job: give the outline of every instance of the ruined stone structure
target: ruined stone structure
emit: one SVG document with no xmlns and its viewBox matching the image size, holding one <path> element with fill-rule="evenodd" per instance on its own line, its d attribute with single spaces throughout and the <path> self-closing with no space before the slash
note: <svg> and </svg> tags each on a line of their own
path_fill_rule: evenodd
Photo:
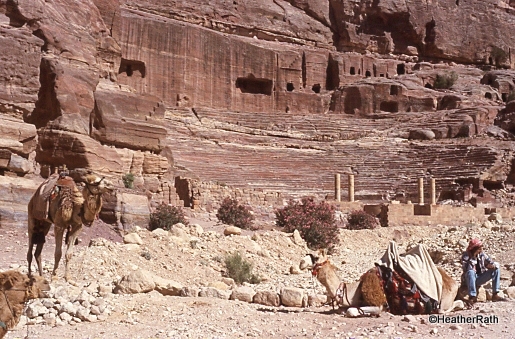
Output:
<svg viewBox="0 0 515 339">
<path fill-rule="evenodd" d="M 515 63 L 514 10 L 512 1 L 434 1 L 430 5 L 411 0 L 399 4 L 392 2 L 321 0 L 182 1 L 136 0 L 20 0 L 0 2 L 0 115 L 2 122 L 0 141 L 0 171 L 7 176 L 38 177 L 42 169 L 65 165 L 72 170 L 93 169 L 122 184 L 121 177 L 129 172 L 135 175 L 136 193 L 150 201 L 217 206 L 212 201 L 225 194 L 271 205 L 279 200 L 307 195 L 323 197 L 333 194 L 333 174 L 350 167 L 356 176 L 356 199 L 375 199 L 382 196 L 417 195 L 416 177 L 437 177 L 436 191 L 449 193 L 461 181 L 476 177 L 494 188 L 511 187 L 515 182 L 511 142 L 514 123 L 513 107 L 506 104 L 515 92 Z M 105 218 L 120 220 L 122 202 L 139 200 L 120 195 L 107 200 Z M 183 193 L 182 181 L 197 182 L 195 195 Z M 455 83 L 440 89 L 439 81 L 456 73 Z M 0 213 L 12 220 L 12 210 Z M 212 187 L 224 182 L 226 189 Z"/>
</svg>

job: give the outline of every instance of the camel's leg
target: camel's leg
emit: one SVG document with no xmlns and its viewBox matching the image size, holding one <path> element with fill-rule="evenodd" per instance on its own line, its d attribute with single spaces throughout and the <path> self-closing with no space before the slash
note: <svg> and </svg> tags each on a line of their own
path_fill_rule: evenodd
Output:
<svg viewBox="0 0 515 339">
<path fill-rule="evenodd" d="M 51 224 L 43 221 L 36 220 L 30 217 L 29 218 L 29 227 L 28 231 L 29 239 L 29 246 L 27 254 L 28 268 L 28 272 L 30 276 L 32 273 L 32 265 L 31 267 L 33 256 L 32 252 L 34 245 L 36 245 L 36 249 L 34 254 L 38 268 L 40 276 L 44 275 L 43 274 L 42 269 L 41 254 L 45 241 L 45 237 L 49 230 Z"/>
<path fill-rule="evenodd" d="M 82 229 L 82 224 L 77 224 L 79 225 L 72 225 L 70 229 L 67 232 L 66 236 L 67 240 L 67 244 L 65 268 L 65 280 L 69 282 L 69 269 L 70 263 L 73 253 L 74 246 L 79 235 Z"/>
<path fill-rule="evenodd" d="M 28 274 L 30 278 L 32 276 L 31 267 L 33 257 L 32 253 L 33 247 L 32 235 L 29 229 L 29 235 L 28 233 L 29 238 L 29 242 L 27 255 L 28 269 Z"/>
<path fill-rule="evenodd" d="M 55 235 L 55 239 L 54 268 L 52 274 L 52 280 L 56 280 L 57 278 L 57 271 L 61 257 L 62 257 L 62 251 L 63 235 L 65 228 L 60 225 L 55 225 L 54 230 Z"/>
<path fill-rule="evenodd" d="M 44 243 L 39 243 L 36 245 L 36 249 L 34 254 L 35 256 L 36 262 L 38 267 L 38 271 L 40 276 L 43 276 L 42 265 L 42 251 Z"/>
</svg>

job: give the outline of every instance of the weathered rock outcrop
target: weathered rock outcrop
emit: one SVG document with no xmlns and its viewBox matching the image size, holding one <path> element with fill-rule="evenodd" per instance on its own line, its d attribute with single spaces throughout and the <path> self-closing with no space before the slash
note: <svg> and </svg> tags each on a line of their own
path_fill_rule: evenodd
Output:
<svg viewBox="0 0 515 339">
<path fill-rule="evenodd" d="M 335 42 L 340 50 L 355 51 L 373 51 L 386 54 L 391 52 L 416 55 L 420 57 L 453 60 L 458 62 L 507 65 L 515 65 L 515 59 L 511 55 L 515 43 L 515 38 L 509 33 L 515 24 L 513 4 L 506 1 L 489 1 L 475 0 L 471 1 L 439 0 L 428 4 L 414 0 L 402 1 L 365 1 L 349 2 L 337 0 L 329 0 L 334 17 L 335 29 L 339 38 Z"/>
<path fill-rule="evenodd" d="M 210 205 L 209 199 L 229 194 L 272 206 L 288 195 L 331 195 L 334 173 L 351 168 L 356 174 L 356 193 L 362 197 L 381 196 L 415 189 L 415 178 L 430 171 L 443 189 L 459 178 L 478 177 L 500 182 L 510 179 L 514 154 L 508 142 L 513 126 L 512 110 L 506 108 L 496 121 L 505 131 L 492 131 L 493 120 L 515 90 L 513 71 L 491 69 L 514 66 L 515 39 L 510 33 L 515 24 L 513 2 L 439 0 L 428 6 L 419 2 L 314 0 L 187 1 L 155 0 L 20 0 L 0 2 L 0 112 L 6 124 L 0 129 L 7 137 L 0 138 L 0 169 L 22 175 L 39 172 L 37 162 L 46 168 L 65 165 L 70 169 L 89 168 L 108 175 L 121 185 L 121 177 L 129 173 L 135 176 L 136 197 L 147 197 L 150 204 L 158 202 Z M 118 220 L 120 196 L 105 205 L 110 219 Z M 456 81 L 442 90 L 436 79 L 455 71 Z M 190 187 L 192 177 L 198 185 Z"/>
<path fill-rule="evenodd" d="M 95 113 L 93 116 L 92 133 L 92 137 L 103 143 L 113 145 L 117 147 L 124 147 L 139 150 L 147 150 L 156 152 L 160 152 L 164 146 L 164 139 L 166 136 L 166 131 L 161 125 L 160 121 L 156 120 L 164 118 L 164 107 L 157 97 L 115 91 L 105 88 L 98 88 L 95 92 Z"/>
</svg>

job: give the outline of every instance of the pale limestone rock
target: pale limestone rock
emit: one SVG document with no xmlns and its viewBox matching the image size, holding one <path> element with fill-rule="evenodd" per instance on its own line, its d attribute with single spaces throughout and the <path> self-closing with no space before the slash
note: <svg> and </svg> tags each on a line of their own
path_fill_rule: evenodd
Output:
<svg viewBox="0 0 515 339">
<path fill-rule="evenodd" d="M 164 295 L 171 296 L 179 296 L 181 295 L 181 291 L 183 287 L 182 284 L 179 283 L 175 281 L 166 279 L 156 276 L 154 276 L 155 290 Z"/>
<path fill-rule="evenodd" d="M 456 300 L 454 303 L 454 309 L 453 309 L 454 311 L 459 310 L 463 310 L 465 307 L 465 305 L 463 301 L 461 300 Z"/>
<path fill-rule="evenodd" d="M 229 286 L 235 286 L 235 282 L 234 279 L 227 277 L 223 277 L 222 280 L 222 282 Z"/>
<path fill-rule="evenodd" d="M 244 301 L 250 303 L 252 303 L 254 297 L 256 293 L 253 288 L 246 286 L 239 286 L 233 290 L 230 299 L 233 300 L 237 300 Z"/>
<path fill-rule="evenodd" d="M 351 308 L 348 308 L 345 314 L 348 317 L 352 318 L 359 317 L 361 314 L 358 309 L 354 307 L 349 307 Z"/>
<path fill-rule="evenodd" d="M 505 295 L 506 296 L 512 299 L 515 299 L 515 286 L 510 286 L 503 291 Z"/>
<path fill-rule="evenodd" d="M 156 228 L 158 229 L 153 230 L 152 233 L 155 237 L 164 237 L 170 234 L 169 233 L 169 232 L 161 228 Z"/>
<path fill-rule="evenodd" d="M 281 291 L 281 301 L 282 305 L 292 307 L 302 307 L 303 305 L 304 294 L 304 290 L 299 288 L 289 287 L 284 287 Z"/>
<path fill-rule="evenodd" d="M 213 281 L 215 282 L 210 282 L 208 285 L 208 287 L 212 287 L 217 289 L 220 290 L 226 291 L 229 290 L 229 286 L 225 283 L 221 281 Z"/>
<path fill-rule="evenodd" d="M 253 298 L 253 302 L 259 304 L 276 307 L 280 306 L 280 295 L 273 291 L 257 291 Z"/>
<path fill-rule="evenodd" d="M 197 288 L 193 287 L 183 287 L 180 292 L 180 296 L 185 297 L 198 297 L 199 295 L 199 291 Z"/>
<path fill-rule="evenodd" d="M 207 297 L 223 299 L 227 300 L 230 298 L 231 292 L 229 291 L 219 290 L 215 288 L 211 287 L 205 287 L 207 288 L 202 288 L 199 293 L 200 298 L 201 297 Z"/>
<path fill-rule="evenodd" d="M 326 295 L 316 294 L 311 294 L 309 295 L 308 296 L 308 306 L 311 307 L 319 307 L 327 303 L 327 297 Z"/>
<path fill-rule="evenodd" d="M 477 301 L 480 302 L 485 302 L 487 300 L 486 289 L 481 286 L 477 291 Z"/>
<path fill-rule="evenodd" d="M 149 272 L 145 270 L 138 270 L 130 273 L 122 278 L 120 282 L 116 286 L 114 289 L 114 293 L 119 294 L 127 294 L 144 293 L 152 291 L 155 287 L 154 276 Z"/>
<path fill-rule="evenodd" d="M 292 265 L 289 270 L 290 274 L 301 274 L 302 272 L 298 266 Z"/>
<path fill-rule="evenodd" d="M 234 226 L 229 226 L 224 229 L 224 235 L 228 236 L 229 235 L 241 235 L 242 230 L 241 229 L 241 228 Z"/>
<path fill-rule="evenodd" d="M 300 246 L 304 246 L 306 244 L 304 240 L 301 236 L 298 230 L 296 228 L 293 233 L 293 239 L 294 243 Z"/>
<path fill-rule="evenodd" d="M 495 213 L 490 214 L 488 218 L 488 220 L 498 224 L 501 224 L 503 222 L 502 217 L 499 213 L 493 212 Z"/>
<path fill-rule="evenodd" d="M 136 251 L 140 250 L 140 246 L 137 244 L 126 244 L 122 246 L 128 251 Z"/>
<path fill-rule="evenodd" d="M 133 244 L 142 245 L 143 243 L 143 242 L 140 236 L 136 233 L 128 233 L 130 234 L 126 234 L 123 238 L 124 243 L 127 244 Z"/>
<path fill-rule="evenodd" d="M 202 227 L 198 224 L 190 224 L 188 228 L 190 234 L 194 236 L 198 237 L 202 235 L 204 231 Z"/>
</svg>

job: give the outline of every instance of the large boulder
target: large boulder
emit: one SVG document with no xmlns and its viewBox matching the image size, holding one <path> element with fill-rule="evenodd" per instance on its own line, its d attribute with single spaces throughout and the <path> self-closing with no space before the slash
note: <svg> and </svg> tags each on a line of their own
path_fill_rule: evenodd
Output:
<svg viewBox="0 0 515 339">
<path fill-rule="evenodd" d="M 33 194 L 39 186 L 39 182 L 32 180 L 16 177 L 0 176 L 0 227 L 27 226 L 27 206 Z"/>
<path fill-rule="evenodd" d="M 140 269 L 139 269 L 126 275 L 118 282 L 113 291 L 114 293 L 119 294 L 127 294 L 146 293 L 151 291 L 155 289 L 156 285 L 153 273 Z"/>
<path fill-rule="evenodd" d="M 92 136 L 101 142 L 116 146 L 142 150 L 155 151 L 160 152 L 164 145 L 164 139 L 167 133 L 165 128 L 161 127 L 158 121 L 151 123 L 152 119 L 162 119 L 164 116 L 164 110 L 163 103 L 156 97 L 148 95 L 138 95 L 127 92 L 120 92 L 105 86 L 99 86 L 95 92 L 95 111 L 93 123 L 93 131 Z"/>
<path fill-rule="evenodd" d="M 112 148 L 105 146 L 83 134 L 48 128 L 43 128 L 38 131 L 39 141 L 36 158 L 38 162 L 54 166 L 59 166 L 66 165 L 68 169 L 81 168 L 93 168 L 97 171 L 116 173 L 122 173 L 122 162 L 117 152 Z"/>
</svg>

